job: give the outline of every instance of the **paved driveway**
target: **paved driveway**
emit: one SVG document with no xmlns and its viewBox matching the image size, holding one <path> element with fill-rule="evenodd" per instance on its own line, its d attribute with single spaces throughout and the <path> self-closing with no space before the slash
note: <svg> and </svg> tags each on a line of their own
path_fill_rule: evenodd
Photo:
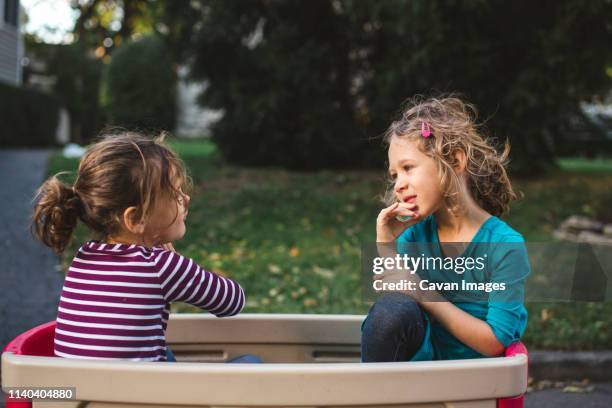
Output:
<svg viewBox="0 0 612 408">
<path fill-rule="evenodd" d="M 32 199 L 34 193 L 43 180 L 50 150 L 14 150 L 0 150 L 0 254 L 2 255 L 0 277 L 0 345 L 3 347 L 18 334 L 36 325 L 55 319 L 63 277 L 62 273 L 57 270 L 58 258 L 51 250 L 35 240 L 29 231 L 29 220 L 32 210 Z"/>
</svg>

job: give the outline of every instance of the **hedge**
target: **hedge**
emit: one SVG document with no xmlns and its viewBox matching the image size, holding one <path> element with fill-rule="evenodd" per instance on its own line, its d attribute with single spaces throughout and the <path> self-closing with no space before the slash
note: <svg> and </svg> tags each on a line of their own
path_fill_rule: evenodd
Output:
<svg viewBox="0 0 612 408">
<path fill-rule="evenodd" d="M 112 124 L 130 128 L 158 128 L 172 130 L 175 124 L 176 110 L 175 94 L 176 80 L 169 54 L 163 42 L 157 36 L 150 36 L 131 42 L 116 50 L 106 72 L 107 102 L 107 108 Z"/>
<path fill-rule="evenodd" d="M 58 125 L 60 105 L 55 97 L 30 89 L 20 88 L 6 84 L 0 83 L 0 147 L 43 147 L 56 145 L 55 134 Z"/>
</svg>

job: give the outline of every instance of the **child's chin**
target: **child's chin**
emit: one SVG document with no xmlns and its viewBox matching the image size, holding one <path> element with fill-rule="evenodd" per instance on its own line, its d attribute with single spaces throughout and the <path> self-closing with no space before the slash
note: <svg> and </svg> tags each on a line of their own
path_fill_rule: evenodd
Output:
<svg viewBox="0 0 612 408">
<path fill-rule="evenodd" d="M 183 238 L 185 234 L 186 230 L 183 228 L 180 230 L 174 231 L 174 233 L 170 234 L 168 234 L 168 238 L 164 241 L 167 242 L 174 242 L 179 240 Z"/>
<path fill-rule="evenodd" d="M 184 235 L 184 233 L 182 234 L 177 234 L 173 236 L 171 241 L 169 242 L 174 242 L 178 241 L 182 239 Z"/>
<path fill-rule="evenodd" d="M 184 227 L 178 231 L 177 235 L 173 241 L 175 240 L 179 240 L 183 238 L 186 232 L 186 228 Z"/>
</svg>

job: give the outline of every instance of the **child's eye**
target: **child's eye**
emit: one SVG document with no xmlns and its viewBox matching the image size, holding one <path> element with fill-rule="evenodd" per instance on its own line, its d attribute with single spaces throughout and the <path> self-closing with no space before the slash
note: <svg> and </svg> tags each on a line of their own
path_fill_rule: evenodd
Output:
<svg viewBox="0 0 612 408">
<path fill-rule="evenodd" d="M 405 171 L 409 171 L 412 167 L 411 165 L 406 165 L 403 167 Z"/>
<path fill-rule="evenodd" d="M 395 180 L 397 176 L 396 174 L 390 174 L 389 177 L 391 180 Z"/>
</svg>

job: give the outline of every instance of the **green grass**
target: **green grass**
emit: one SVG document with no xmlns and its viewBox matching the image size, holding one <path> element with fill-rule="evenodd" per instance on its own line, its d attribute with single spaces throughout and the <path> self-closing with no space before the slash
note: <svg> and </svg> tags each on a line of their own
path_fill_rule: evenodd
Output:
<svg viewBox="0 0 612 408">
<path fill-rule="evenodd" d="M 562 169 L 567 171 L 588 172 L 597 172 L 612 173 L 612 158 L 599 158 L 591 160 L 587 160 L 582 158 L 564 158 L 557 161 Z"/>
<path fill-rule="evenodd" d="M 185 160 L 195 184 L 195 193 L 191 201 L 186 237 L 175 245 L 181 253 L 195 259 L 206 268 L 236 279 L 245 287 L 248 297 L 246 312 L 304 313 L 366 313 L 369 305 L 362 300 L 360 286 L 360 243 L 373 242 L 376 216 L 380 208 L 377 198 L 382 188 L 382 172 L 368 171 L 324 171 L 303 173 L 274 169 L 256 169 L 231 166 L 223 163 L 212 144 L 205 142 L 173 142 L 173 146 Z M 505 220 L 524 235 L 528 241 L 550 241 L 553 229 L 569 215 L 578 213 L 612 220 L 610 186 L 612 182 L 612 171 L 588 172 L 589 164 L 574 160 L 571 167 L 565 162 L 559 171 L 541 178 L 515 181 L 515 188 L 524 193 L 525 198 L 514 206 Z M 554 349 L 603 349 L 612 346 L 612 305 L 608 303 L 528 303 L 529 323 L 524 339 L 528 347 Z M 49 173 L 76 168 L 77 161 L 54 156 L 50 162 Z M 64 260 L 65 267 L 78 245 L 87 238 L 87 232 L 79 227 L 75 241 L 67 251 Z M 176 304 L 173 311 L 197 311 L 189 305 Z"/>
<path fill-rule="evenodd" d="M 193 140 L 181 140 L 171 139 L 169 143 L 176 153 L 180 155 L 184 159 L 196 159 L 200 158 L 209 159 L 217 154 L 218 152 L 215 144 L 208 140 L 195 139 Z"/>
</svg>

